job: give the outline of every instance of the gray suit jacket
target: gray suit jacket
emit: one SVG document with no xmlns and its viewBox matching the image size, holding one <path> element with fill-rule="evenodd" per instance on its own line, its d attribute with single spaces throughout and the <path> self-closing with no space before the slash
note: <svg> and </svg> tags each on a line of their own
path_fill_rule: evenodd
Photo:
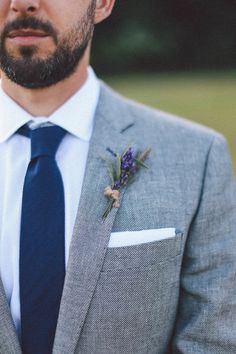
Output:
<svg viewBox="0 0 236 354">
<path fill-rule="evenodd" d="M 97 110 L 94 130 L 91 141 L 80 203 L 75 224 L 54 346 L 53 354 L 217 354 L 236 354 L 236 190 L 226 142 L 222 136 L 210 130 L 159 111 L 155 111 L 133 103 L 120 97 L 103 84 Z M 149 169 L 140 171 L 138 179 L 123 192 L 120 210 L 114 208 L 104 223 L 101 218 L 107 203 L 102 191 L 109 183 L 109 177 L 101 155 L 113 158 L 105 148 L 121 153 L 129 143 L 141 149 L 151 145 L 152 151 L 148 161 Z M 173 238 L 130 246 L 114 248 L 107 248 L 111 232 L 169 228 L 181 230 Z M 0 354 L 21 354 L 20 348 L 2 286 L 0 281 Z"/>
</svg>

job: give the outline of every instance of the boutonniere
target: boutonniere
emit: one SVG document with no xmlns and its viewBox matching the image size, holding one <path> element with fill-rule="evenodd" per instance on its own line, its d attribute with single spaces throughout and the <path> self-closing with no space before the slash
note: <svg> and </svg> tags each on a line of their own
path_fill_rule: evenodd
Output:
<svg viewBox="0 0 236 354">
<path fill-rule="evenodd" d="M 104 159 L 107 164 L 108 171 L 111 181 L 111 185 L 106 187 L 104 191 L 104 195 L 109 199 L 108 205 L 102 217 L 104 221 L 108 215 L 113 208 L 120 208 L 120 193 L 121 189 L 126 187 L 131 184 L 134 180 L 137 173 L 141 168 L 148 168 L 144 163 L 148 157 L 151 151 L 150 147 L 146 149 L 142 152 L 137 152 L 131 147 L 127 147 L 124 152 L 120 155 L 109 150 L 115 158 L 115 162 L 109 161 L 111 160 Z"/>
</svg>

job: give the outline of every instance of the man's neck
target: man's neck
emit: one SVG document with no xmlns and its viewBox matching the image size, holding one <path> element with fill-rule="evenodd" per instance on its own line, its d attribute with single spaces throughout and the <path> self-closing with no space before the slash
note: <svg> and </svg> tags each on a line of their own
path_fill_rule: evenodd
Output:
<svg viewBox="0 0 236 354">
<path fill-rule="evenodd" d="M 9 96 L 26 111 L 35 117 L 48 117 L 69 99 L 72 95 L 78 91 L 85 82 L 87 78 L 87 72 L 88 60 L 82 60 L 79 65 L 75 73 L 68 78 L 58 83 L 47 88 L 41 89 L 27 89 L 16 84 L 12 82 L 6 77 L 4 73 L 1 74 L 2 88 L 8 96 Z"/>
</svg>

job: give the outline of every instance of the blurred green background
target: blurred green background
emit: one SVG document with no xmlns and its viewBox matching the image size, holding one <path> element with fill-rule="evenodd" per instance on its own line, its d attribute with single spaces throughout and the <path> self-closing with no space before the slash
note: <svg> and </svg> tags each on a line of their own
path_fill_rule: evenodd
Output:
<svg viewBox="0 0 236 354">
<path fill-rule="evenodd" d="M 92 64 L 98 75 L 114 88 L 126 96 L 154 107 L 185 117 L 213 128 L 223 133 L 228 138 L 236 174 L 236 42 L 236 1 L 228 0 L 216 0 L 212 1 L 198 0 L 148 0 L 144 1 L 130 0 L 116 0 L 116 5 L 112 16 L 106 21 L 96 27 L 92 53 Z"/>
</svg>

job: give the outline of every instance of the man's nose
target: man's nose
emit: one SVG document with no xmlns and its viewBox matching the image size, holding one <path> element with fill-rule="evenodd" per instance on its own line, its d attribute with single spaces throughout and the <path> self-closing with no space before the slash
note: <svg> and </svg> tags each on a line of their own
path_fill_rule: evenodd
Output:
<svg viewBox="0 0 236 354">
<path fill-rule="evenodd" d="M 39 9 L 40 1 L 41 0 L 12 0 L 11 3 L 10 7 L 13 12 L 23 14 L 28 14 L 30 15 L 34 13 Z"/>
</svg>

